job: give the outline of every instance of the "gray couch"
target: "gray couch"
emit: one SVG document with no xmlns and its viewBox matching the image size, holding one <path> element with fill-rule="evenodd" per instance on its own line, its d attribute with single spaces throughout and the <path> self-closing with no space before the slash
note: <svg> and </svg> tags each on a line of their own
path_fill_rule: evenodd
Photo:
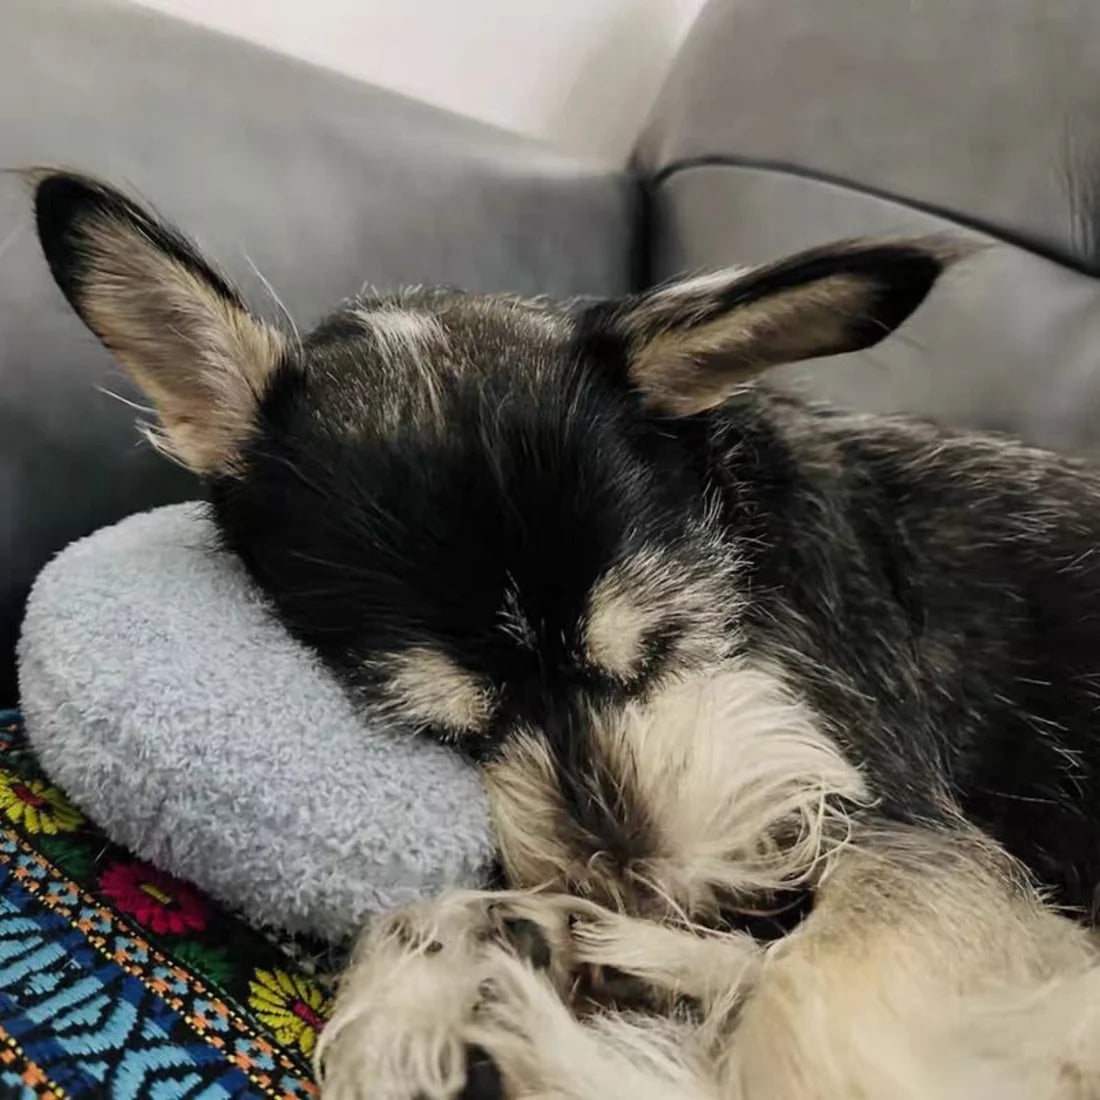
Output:
<svg viewBox="0 0 1100 1100">
<path fill-rule="evenodd" d="M 478 289 L 607 295 L 687 270 L 763 260 L 841 235 L 964 227 L 999 242 L 956 274 L 897 339 L 859 356 L 776 372 L 781 383 L 862 409 L 917 412 L 955 423 L 1008 430 L 1039 443 L 1087 455 L 1100 449 L 1100 4 L 1081 0 L 711 0 L 682 50 L 627 173 L 578 162 L 549 149 L 223 37 L 109 0 L 5 0 L 0 6 L 0 167 L 62 162 L 129 185 L 194 234 L 263 309 L 273 309 L 253 264 L 303 324 L 365 283 L 443 282 Z M 135 444 L 131 410 L 97 391 L 98 386 L 132 399 L 133 391 L 62 303 L 36 250 L 25 191 L 15 177 L 0 177 L 0 549 L 0 704 L 15 700 L 11 653 L 28 584 L 43 562 L 65 543 L 127 513 L 198 493 L 195 481 Z"/>
</svg>

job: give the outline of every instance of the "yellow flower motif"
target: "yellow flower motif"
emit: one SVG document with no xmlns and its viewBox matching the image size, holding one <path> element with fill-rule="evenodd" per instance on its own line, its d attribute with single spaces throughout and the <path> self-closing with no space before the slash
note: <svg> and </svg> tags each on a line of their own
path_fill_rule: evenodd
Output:
<svg viewBox="0 0 1100 1100">
<path fill-rule="evenodd" d="M 83 824 L 84 816 L 69 803 L 61 791 L 39 779 L 25 779 L 11 772 L 0 770 L 0 812 L 12 822 L 23 827 L 28 833 L 52 835 L 75 830 Z"/>
<path fill-rule="evenodd" d="M 257 969 L 250 983 L 249 1003 L 261 1023 L 272 1032 L 276 1041 L 283 1046 L 297 1045 L 306 1056 L 312 1054 L 331 1007 L 321 990 L 304 978 L 278 970 L 271 971 Z"/>
</svg>

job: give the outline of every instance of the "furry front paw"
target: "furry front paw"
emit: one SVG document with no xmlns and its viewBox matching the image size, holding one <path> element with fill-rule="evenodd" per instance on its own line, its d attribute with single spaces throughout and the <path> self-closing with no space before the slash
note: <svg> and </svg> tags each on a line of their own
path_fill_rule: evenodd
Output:
<svg viewBox="0 0 1100 1100">
<path fill-rule="evenodd" d="M 531 1078 L 531 1038 L 521 1025 L 524 1005 L 558 1000 L 557 990 L 571 986 L 568 915 L 564 908 L 526 895 L 463 892 L 381 917 L 364 938 L 341 984 L 333 1017 L 322 1035 L 316 1065 L 325 1098 L 347 1100 L 499 1100 L 514 1094 L 507 1081 Z M 537 985 L 538 995 L 524 994 L 524 982 Z"/>
</svg>

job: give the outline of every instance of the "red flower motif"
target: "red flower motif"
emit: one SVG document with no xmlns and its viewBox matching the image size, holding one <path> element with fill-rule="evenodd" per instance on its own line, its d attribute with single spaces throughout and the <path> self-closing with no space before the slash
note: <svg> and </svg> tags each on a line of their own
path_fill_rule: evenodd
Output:
<svg viewBox="0 0 1100 1100">
<path fill-rule="evenodd" d="M 177 934 L 203 930 L 209 916 L 207 906 L 201 895 L 191 887 L 146 864 L 141 863 L 113 864 L 99 878 L 99 890 L 123 913 L 132 917 L 158 935 Z"/>
</svg>

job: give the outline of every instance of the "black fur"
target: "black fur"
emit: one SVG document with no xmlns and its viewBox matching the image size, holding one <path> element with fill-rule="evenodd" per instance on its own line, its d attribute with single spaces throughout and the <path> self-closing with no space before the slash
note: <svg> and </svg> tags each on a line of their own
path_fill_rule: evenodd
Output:
<svg viewBox="0 0 1100 1100">
<path fill-rule="evenodd" d="M 499 1068 L 493 1059 L 483 1048 L 470 1046 L 466 1051 L 466 1079 L 462 1090 L 456 1100 L 503 1100 L 505 1093 Z"/>
<path fill-rule="evenodd" d="M 591 713 L 656 690 L 681 668 L 683 641 L 698 627 L 666 588 L 647 593 L 668 603 L 641 640 L 637 665 L 617 674 L 584 655 L 584 619 L 595 585 L 619 564 L 656 551 L 679 586 L 713 584 L 727 636 L 748 654 L 781 668 L 849 758 L 863 766 L 884 815 L 908 822 L 948 823 L 964 815 L 1002 841 L 1068 906 L 1088 907 L 1100 877 L 1100 745 L 1096 731 L 1100 667 L 1100 478 L 1085 467 L 1007 441 L 946 431 L 915 422 L 849 416 L 800 404 L 757 383 L 739 386 L 718 408 L 674 419 L 651 411 L 630 366 L 640 340 L 685 330 L 780 291 L 852 274 L 869 291 L 831 351 L 867 346 L 901 323 L 924 300 L 946 255 L 926 241 L 827 248 L 681 296 L 648 294 L 613 303 L 566 306 L 434 291 L 351 305 L 290 350 L 257 397 L 254 424 L 233 464 L 210 482 L 217 523 L 293 633 L 315 648 L 368 706 L 387 696 L 390 657 L 427 646 L 484 686 L 492 713 L 478 728 L 439 731 L 475 758 L 492 758 L 516 729 L 537 727 L 549 743 L 567 823 L 581 852 L 625 867 L 652 854 L 659 839 L 627 776 L 612 776 L 589 734 Z M 82 293 L 81 226 L 89 212 L 139 226 L 145 238 L 235 301 L 235 293 L 201 264 L 178 235 L 101 186 L 61 176 L 38 187 L 38 227 L 52 271 L 78 311 Z M 396 348 L 371 312 L 393 310 L 432 325 Z M 522 613 L 521 635 L 501 618 L 509 606 Z"/>
<path fill-rule="evenodd" d="M 183 235 L 117 191 L 92 178 L 71 174 L 42 174 L 35 193 L 35 212 L 37 232 L 52 275 L 76 313 L 85 319 L 82 303 L 82 289 L 87 269 L 88 225 L 94 221 L 122 226 L 141 235 L 160 251 L 206 284 L 216 295 L 244 309 L 240 297 L 224 278 L 202 259 L 194 247 Z"/>
<path fill-rule="evenodd" d="M 618 387 L 584 365 L 568 341 L 544 353 L 545 380 L 537 384 L 515 364 L 531 350 L 517 343 L 463 345 L 464 330 L 482 322 L 480 299 L 432 295 L 430 308 L 451 321 L 455 356 L 477 357 L 479 371 L 447 382 L 449 429 L 443 438 L 424 432 L 411 415 L 394 434 L 379 438 L 370 431 L 371 403 L 383 399 L 362 358 L 363 324 L 332 319 L 304 344 L 302 360 L 289 364 L 274 378 L 260 409 L 262 432 L 245 448 L 246 476 L 215 479 L 212 495 L 222 533 L 273 597 L 295 632 L 326 655 L 352 684 L 369 695 L 375 675 L 364 658 L 426 643 L 444 651 L 463 667 L 492 679 L 500 696 L 496 727 L 501 735 L 520 719 L 561 730 L 555 741 L 568 756 L 578 722 L 574 703 L 617 699 L 626 690 L 577 659 L 577 628 L 588 592 L 609 563 L 648 543 L 685 546 L 685 526 L 702 486 L 667 455 L 673 442 L 662 432 L 648 431 Z M 537 646 L 524 649 L 499 629 L 499 615 L 509 583 L 522 594 L 524 612 L 538 635 Z M 492 736 L 464 743 L 475 756 L 495 743 Z M 330 418 L 317 409 L 337 409 L 352 394 L 355 405 Z M 357 418 L 365 425 L 360 433 L 337 427 Z M 659 665 L 662 638 L 654 638 L 652 659 Z"/>
<path fill-rule="evenodd" d="M 481 757 L 521 720 L 545 730 L 561 770 L 561 788 L 574 823 L 623 863 L 651 854 L 645 809 L 607 788 L 579 708 L 644 690 L 662 671 L 663 639 L 654 638 L 652 664 L 643 680 L 629 687 L 607 680 L 576 659 L 576 627 L 592 584 L 612 564 L 648 544 L 681 546 L 707 484 L 720 488 L 728 537 L 748 566 L 743 620 L 749 646 L 786 666 L 840 743 L 866 766 L 887 813 L 906 820 L 945 820 L 954 805 L 999 838 L 1070 905 L 1085 905 L 1100 877 L 1100 749 L 1094 729 L 1100 668 L 1100 485 L 1090 472 L 1041 452 L 898 421 L 869 421 L 806 408 L 754 385 L 714 412 L 679 421 L 646 417 L 625 391 L 606 383 L 600 360 L 618 354 L 613 339 L 597 341 L 590 361 L 564 346 L 542 391 L 511 366 L 524 349 L 501 348 L 498 367 L 454 388 L 447 439 L 425 441 L 411 424 L 403 439 L 350 441 L 329 426 L 344 419 L 340 386 L 315 383 L 310 355 L 281 372 L 262 405 L 263 432 L 249 448 L 247 475 L 213 485 L 219 524 L 293 628 L 369 697 L 373 684 L 363 658 L 425 642 L 443 648 L 461 666 L 490 677 L 502 697 L 494 732 L 463 743 Z M 495 628 L 508 578 L 515 580 L 540 634 L 536 650 L 523 650 Z M 362 368 L 354 340 L 329 359 L 350 373 Z"/>
<path fill-rule="evenodd" d="M 1004 843 L 1070 906 L 1086 907 L 1100 878 L 1098 694 L 1100 666 L 1100 478 L 1076 463 L 1003 441 L 956 434 L 913 423 L 845 417 L 803 408 L 760 390 L 722 410 L 713 460 L 726 487 L 727 520 L 743 534 L 754 589 L 745 620 L 752 645 L 785 661 L 818 711 L 828 717 L 835 737 L 867 765 L 888 814 L 909 821 L 940 820 L 953 805 Z"/>
</svg>

